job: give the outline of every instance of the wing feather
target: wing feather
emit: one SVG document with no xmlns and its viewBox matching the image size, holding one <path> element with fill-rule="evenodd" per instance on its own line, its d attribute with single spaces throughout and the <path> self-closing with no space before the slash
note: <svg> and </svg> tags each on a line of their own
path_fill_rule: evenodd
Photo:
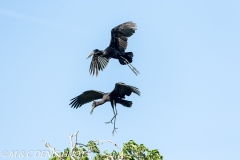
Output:
<svg viewBox="0 0 240 160">
<path fill-rule="evenodd" d="M 90 65 L 89 71 L 90 73 L 90 75 L 94 76 L 95 72 L 97 77 L 98 74 L 98 71 L 103 70 L 107 65 L 109 61 L 109 58 L 103 57 L 100 55 L 93 55 Z"/>
<path fill-rule="evenodd" d="M 139 89 L 133 86 L 127 85 L 123 83 L 119 82 L 120 83 L 116 83 L 115 86 L 114 90 L 113 91 L 114 95 L 116 95 L 120 97 L 124 97 L 125 95 L 130 96 L 132 92 L 140 96 L 140 92 Z"/>
<path fill-rule="evenodd" d="M 76 109 L 87 103 L 88 103 L 94 100 L 101 99 L 103 97 L 104 93 L 104 92 L 97 91 L 93 90 L 89 90 L 84 92 L 83 93 L 76 97 L 71 99 L 70 101 L 71 101 L 69 105 L 71 105 L 72 108 L 76 108 Z"/>
<path fill-rule="evenodd" d="M 114 47 L 122 51 L 126 51 L 125 50 L 127 47 L 128 42 L 127 44 L 128 37 L 132 36 L 135 32 L 136 29 L 137 31 L 137 27 L 136 24 L 130 21 L 131 22 L 127 22 L 119 25 L 115 27 L 111 30 L 111 38 L 110 47 Z"/>
</svg>

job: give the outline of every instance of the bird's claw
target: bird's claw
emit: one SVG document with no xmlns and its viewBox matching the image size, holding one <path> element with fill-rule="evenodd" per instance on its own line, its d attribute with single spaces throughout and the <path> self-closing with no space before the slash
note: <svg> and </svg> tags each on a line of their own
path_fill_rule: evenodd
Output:
<svg viewBox="0 0 240 160">
<path fill-rule="evenodd" d="M 134 67 L 133 67 L 130 63 L 131 67 L 129 66 L 132 71 L 136 74 L 136 76 L 141 73 Z"/>
<path fill-rule="evenodd" d="M 112 132 L 113 136 L 115 132 L 117 133 L 116 129 L 117 129 L 119 128 L 114 128 Z"/>
<path fill-rule="evenodd" d="M 111 122 L 115 119 L 113 118 L 116 118 L 117 114 L 117 112 L 112 119 L 108 122 L 104 122 L 107 124 L 110 123 L 114 124 Z"/>
<path fill-rule="evenodd" d="M 108 122 L 105 122 L 105 124 L 113 123 L 112 122 L 112 120 Z"/>
<path fill-rule="evenodd" d="M 136 73 L 140 74 L 140 73 L 134 66 L 133 68 L 136 72 Z"/>
<path fill-rule="evenodd" d="M 134 72 L 137 77 L 137 72 L 133 69 L 135 68 L 131 68 L 129 65 L 129 67 L 133 72 L 133 74 Z"/>
<path fill-rule="evenodd" d="M 137 73 L 133 71 L 137 77 L 138 74 Z"/>
</svg>

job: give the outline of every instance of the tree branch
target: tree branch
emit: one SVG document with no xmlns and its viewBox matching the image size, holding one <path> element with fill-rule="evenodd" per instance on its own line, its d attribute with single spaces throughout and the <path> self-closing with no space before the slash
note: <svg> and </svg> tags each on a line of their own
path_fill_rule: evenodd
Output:
<svg viewBox="0 0 240 160">
<path fill-rule="evenodd" d="M 60 155 L 56 152 L 55 148 L 51 147 L 49 143 L 48 143 L 43 140 L 42 140 L 45 144 L 45 146 L 51 150 L 52 150 L 52 151 L 55 155 L 61 159 L 62 158 L 61 155 Z"/>
</svg>

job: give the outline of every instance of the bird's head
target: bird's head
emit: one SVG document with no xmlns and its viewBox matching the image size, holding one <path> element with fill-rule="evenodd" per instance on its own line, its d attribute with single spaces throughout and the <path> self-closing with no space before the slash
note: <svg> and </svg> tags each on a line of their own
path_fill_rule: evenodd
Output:
<svg viewBox="0 0 240 160">
<path fill-rule="evenodd" d="M 93 111 L 96 106 L 96 101 L 93 101 L 90 113 L 91 115 Z"/>
<path fill-rule="evenodd" d="M 90 58 L 90 57 L 95 54 L 100 50 L 96 49 L 94 50 L 90 53 L 86 59 Z"/>
</svg>

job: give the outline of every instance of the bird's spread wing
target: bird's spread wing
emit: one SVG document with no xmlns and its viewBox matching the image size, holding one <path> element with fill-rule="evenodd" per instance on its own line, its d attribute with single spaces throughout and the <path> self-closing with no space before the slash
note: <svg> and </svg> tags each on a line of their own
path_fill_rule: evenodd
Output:
<svg viewBox="0 0 240 160">
<path fill-rule="evenodd" d="M 80 107 L 85 104 L 97 99 L 101 99 L 103 97 L 104 93 L 99 91 L 91 90 L 87 91 L 84 92 L 80 95 L 72 99 L 71 98 L 71 103 L 68 105 L 72 105 L 70 106 L 74 108 L 78 109 L 76 108 Z"/>
<path fill-rule="evenodd" d="M 127 43 L 128 37 L 132 36 L 135 32 L 136 29 L 137 31 L 137 27 L 136 24 L 130 21 L 131 22 L 127 22 L 119 25 L 115 27 L 111 30 L 111 38 L 110 47 L 114 47 L 124 52 L 127 47 Z"/>
<path fill-rule="evenodd" d="M 140 91 L 138 90 L 139 89 L 133 86 L 127 85 L 123 83 L 119 82 L 120 83 L 116 83 L 115 86 L 115 87 L 113 91 L 114 95 L 118 95 L 120 97 L 124 97 L 125 95 L 130 96 L 132 92 L 140 96 Z"/>
<path fill-rule="evenodd" d="M 89 70 L 90 74 L 90 75 L 94 75 L 96 72 L 96 76 L 98 75 L 98 71 L 103 70 L 107 65 L 109 61 L 109 58 L 104 57 L 99 55 L 93 55 L 90 66 Z"/>
</svg>

